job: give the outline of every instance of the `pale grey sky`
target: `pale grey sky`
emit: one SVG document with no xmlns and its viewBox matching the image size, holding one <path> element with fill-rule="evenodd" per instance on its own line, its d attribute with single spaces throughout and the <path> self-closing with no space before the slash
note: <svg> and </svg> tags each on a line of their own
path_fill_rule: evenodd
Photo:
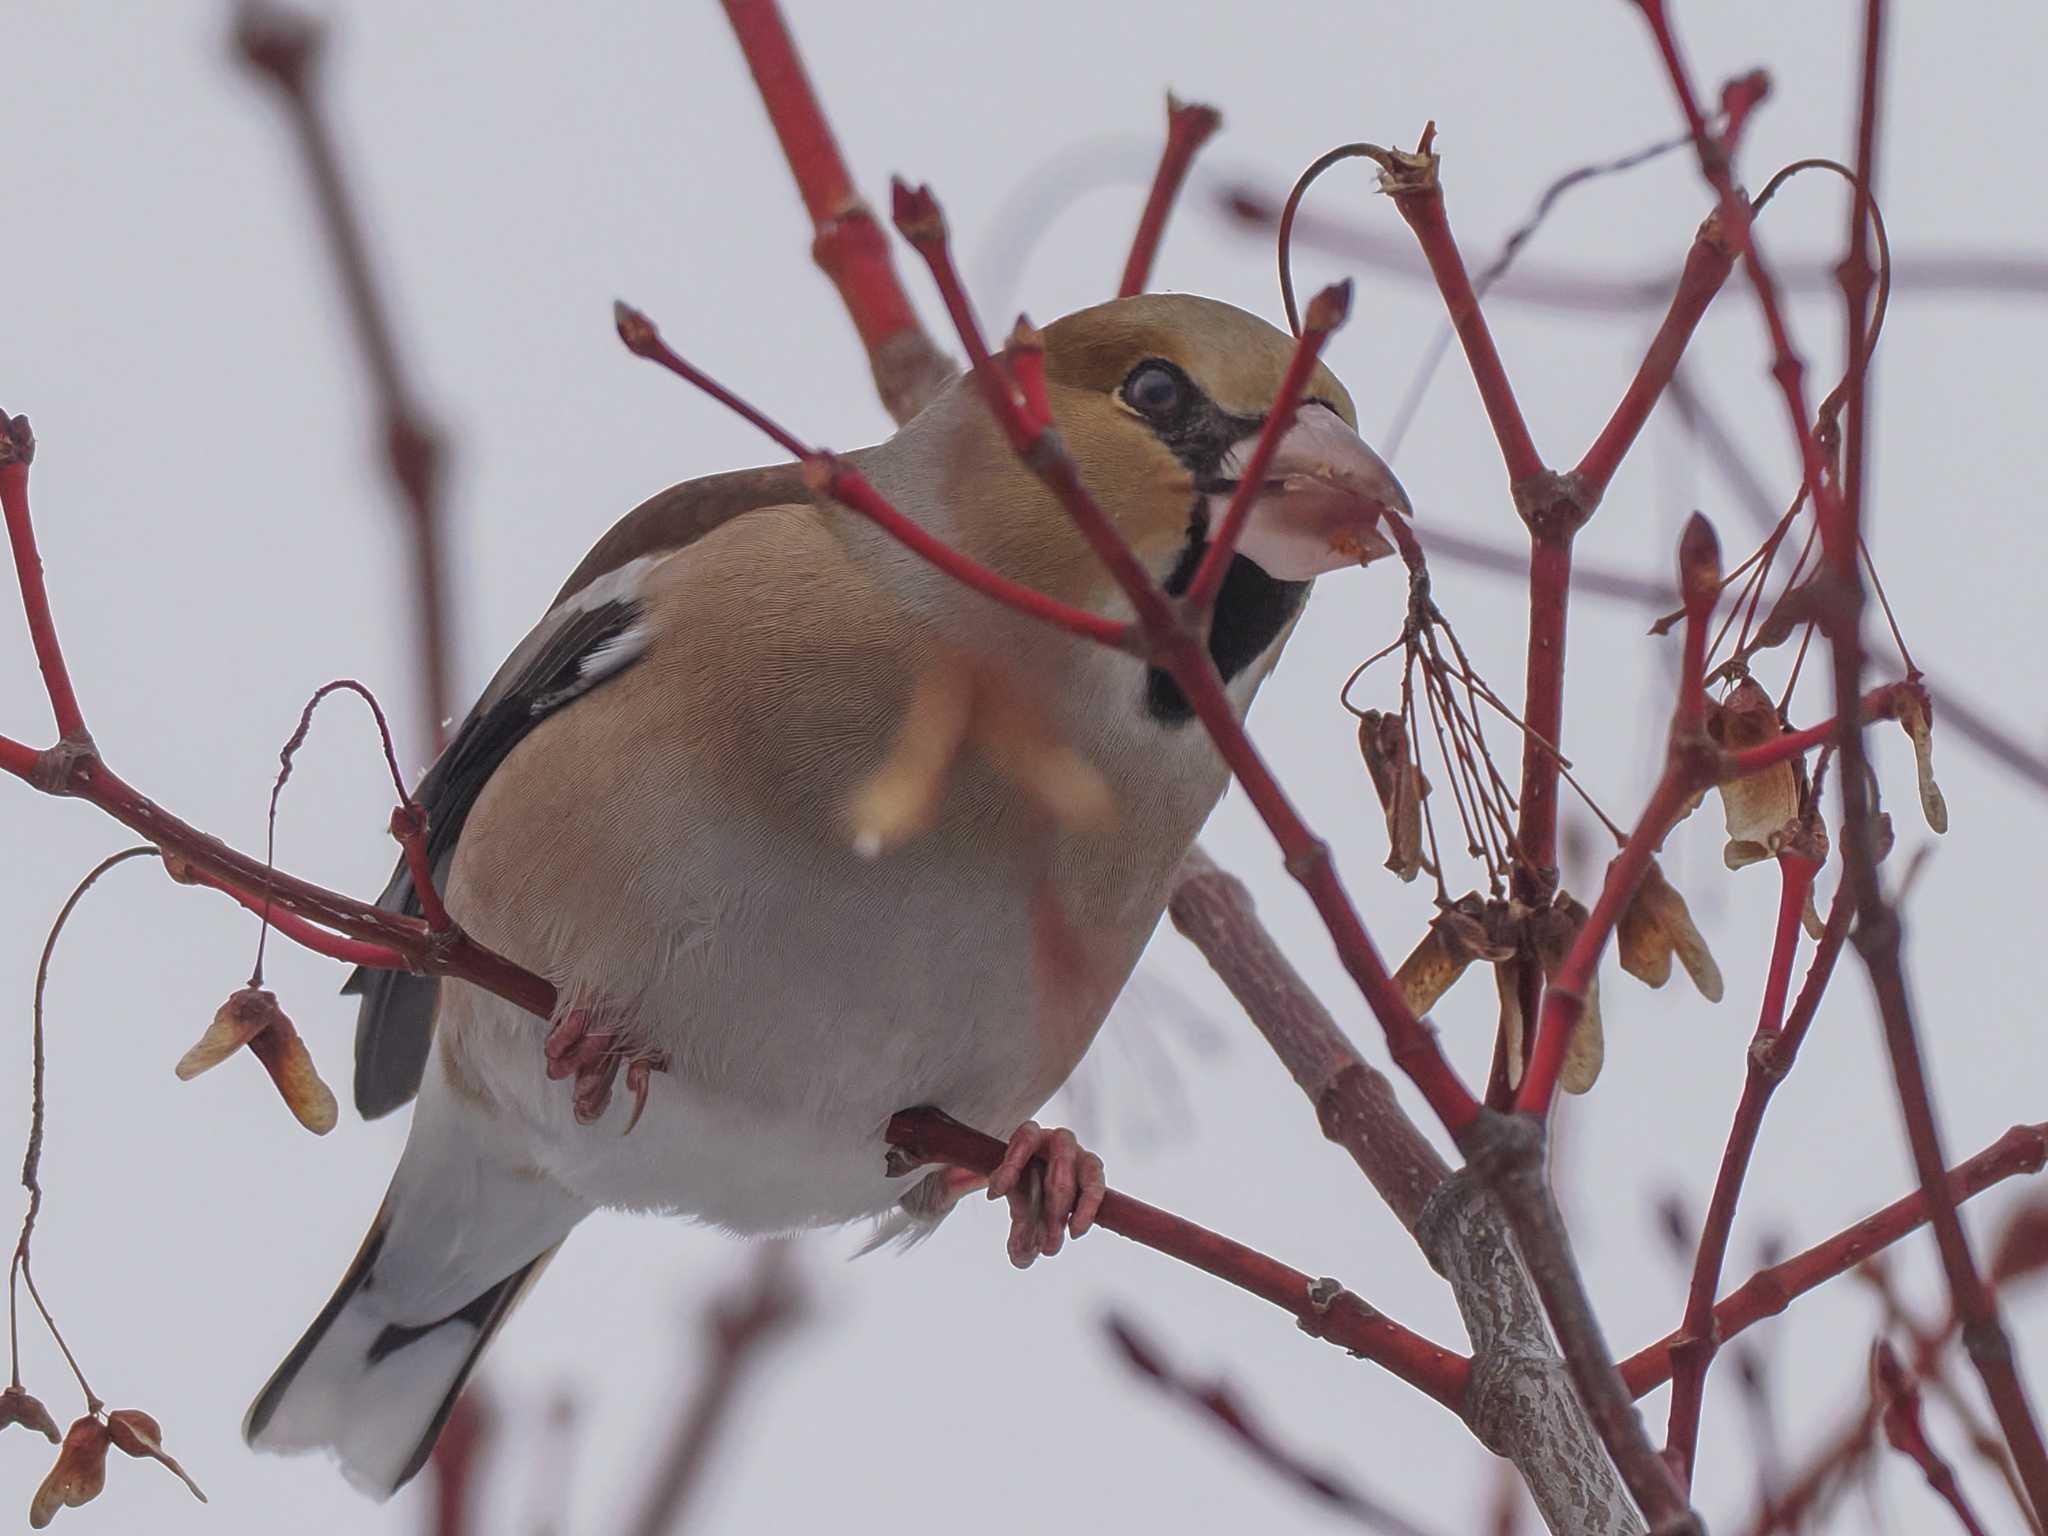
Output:
<svg viewBox="0 0 2048 1536">
<path fill-rule="evenodd" d="M 344 673 L 376 685 L 405 730 L 414 718 L 397 523 L 372 458 L 363 386 L 273 104 L 228 64 L 220 5 L 10 6 L 0 132 L 10 175 L 0 263 L 0 402 L 36 423 L 39 533 L 78 686 L 112 763 L 166 805 L 246 847 L 257 844 L 276 751 L 312 688 Z M 691 356 L 816 440 L 852 447 L 886 431 L 736 48 L 710 0 L 589 10 L 469 3 L 332 5 L 331 98 L 422 391 L 449 429 L 460 692 L 476 689 L 604 526 L 660 485 L 768 457 L 752 431 L 621 350 L 607 306 L 632 298 Z M 1128 1376 L 1101 1342 L 1101 1310 L 1127 1305 L 1188 1365 L 1229 1375 L 1289 1439 L 1441 1531 L 1470 1530 L 1491 1470 L 1449 1415 L 1231 1289 L 1102 1234 L 1023 1276 L 1007 1268 L 996 1213 L 974 1205 L 917 1252 L 849 1262 L 851 1233 L 805 1243 L 818 1317 L 754 1391 L 704 1500 L 702 1530 L 934 1526 L 1319 1530 L 1330 1523 Z M 50 992 L 52 1114 L 38 1273 L 103 1394 L 148 1408 L 215 1502 L 202 1509 L 159 1470 L 117 1459 L 104 1498 L 64 1530 L 400 1532 L 424 1518 L 417 1489 L 377 1510 L 320 1463 L 251 1457 L 236 1436 L 244 1404 L 330 1291 L 371 1216 L 404 1133 L 400 1122 L 300 1133 L 247 1061 L 181 1086 L 169 1067 L 248 968 L 252 921 L 141 866 L 114 874 L 71 928 Z M 790 3 L 791 18 L 864 188 L 898 170 L 937 187 L 971 257 L 1009 189 L 1064 148 L 1100 139 L 1112 166 L 1149 164 L 1168 85 L 1227 114 L 1206 164 L 1279 187 L 1330 144 L 1439 129 L 1451 218 L 1477 264 L 1557 173 L 1669 133 L 1676 117 L 1634 7 L 1611 0 L 1532 5 Z M 2040 744 L 2038 311 L 2016 302 L 1919 296 L 1900 291 L 1879 362 L 1873 516 L 1879 561 L 1921 661 Z M 1410 1325 L 1461 1343 L 1450 1298 L 1187 947 L 1166 934 L 1147 960 L 1216 1024 L 1221 1050 L 1197 1051 L 1171 998 L 1115 1023 L 1091 1072 L 1113 1182 L 1352 1288 Z M 1607 973 L 1608 1075 L 1572 1116 L 1563 1176 L 1584 1263 L 1618 1349 L 1673 1326 L 1682 1287 L 1652 1234 L 1651 1201 L 1675 1187 L 1702 1205 L 1739 1084 L 1776 894 L 1769 870 L 1724 873 L 1712 814 L 1686 826 L 1668 857 L 1730 979 L 1720 1008 Z M 2048 808 L 1950 735 L 1936 738 L 1954 824 L 1913 894 L 1909 950 L 1951 1150 L 1960 1156 L 2047 1112 L 2033 950 Z M 598 1217 L 581 1230 L 490 1356 L 501 1405 L 530 1424 L 562 1386 L 583 1405 L 572 1531 L 611 1529 L 694 1369 L 696 1313 L 745 1258 L 733 1241 L 680 1224 Z M 2048 247 L 2037 78 L 2047 23 L 2024 7 L 1896 7 L 1881 196 L 1897 249 Z M 1764 1132 L 1730 1267 L 1739 1276 L 1767 1231 L 1804 1244 L 1905 1191 L 1911 1177 L 1864 982 L 1849 962 Z M 1396 628 L 1397 577 L 1379 572 L 1326 582 L 1254 716 L 1256 731 L 1338 856 L 1384 950 L 1404 951 L 1427 915 L 1425 892 L 1382 875 L 1382 829 L 1335 687 Z M 1778 87 L 1750 129 L 1745 173 L 1848 146 L 1854 5 L 1731 0 L 1674 7 L 1703 82 L 1763 63 Z M 1655 773 L 1669 658 L 1634 611 L 1588 601 L 1575 611 L 1566 746 L 1595 794 L 1629 820 Z M 0 990 L 16 1023 L 0 1147 L 23 1133 L 28 988 L 46 922 L 78 873 L 125 837 L 102 816 L 1 788 Z M 385 877 L 387 788 L 366 727 L 345 701 L 321 717 L 283 807 L 280 856 L 294 870 L 366 893 Z M 1632 372 L 1649 324 L 1495 306 L 1496 331 L 1544 450 L 1575 459 Z M 1548 262 L 1628 272 L 1674 264 L 1708 205 L 1691 166 L 1676 157 L 1572 196 L 1529 253 Z M 1701 506 L 1740 552 L 1753 530 L 1711 469 L 1660 418 L 1580 543 L 1587 559 L 1661 572 L 1682 513 Z M 1462 364 L 1447 362 L 1397 466 L 1423 519 L 1517 545 L 1498 460 Z M 1858 1392 L 1875 1312 L 1852 1284 L 1773 1325 L 1767 1339 L 1789 1448 L 1813 1444 Z M 1441 314 L 1432 292 L 1364 273 L 1353 321 L 1330 351 L 1371 435 L 1389 421 Z M 1044 320 L 1112 289 L 1142 186 L 1094 190 L 1036 235 L 1013 299 Z M 1694 348 L 1695 372 L 1784 495 L 1794 468 L 1750 305 L 1733 283 Z M 1376 1034 L 1246 806 L 1232 796 L 1207 837 L 1376 1061 Z M 1174 221 L 1158 279 L 1278 315 L 1268 246 L 1229 229 L 1195 200 Z M 1515 584 L 1445 566 L 1438 596 L 1496 686 L 1520 696 L 1521 600 Z M 274 945 L 271 978 L 334 1083 L 345 1083 L 353 1014 L 332 964 Z M 1725 1365 L 1711 1384 L 1699 1487 L 1718 1529 L 1741 1526 L 1753 1460 Z M 1841 192 L 1816 180 L 1782 196 L 1765 229 L 1777 252 L 1831 252 L 1843 220 Z M 0 730 L 40 741 L 48 718 L 18 621 L 0 619 Z M 1121 1030 L 1153 1030 L 1176 1056 L 1187 1124 L 1161 1143 L 1148 1055 L 1119 1048 Z M 1491 990 L 1481 981 L 1438 1014 L 1461 1066 L 1484 1070 Z M 1879 762 L 1906 854 L 1922 846 L 1904 737 L 1881 732 Z M 40 1441 L 0 1435 L 0 1510 L 25 1504 L 47 1461 Z M 1318 211 L 1400 227 L 1352 166 L 1318 189 Z M 1893 1530 L 1942 1528 L 1910 1469 L 1885 1467 Z M 519 1531 L 531 1468 L 515 1442 L 486 1529 Z M 1840 333 L 1831 302 L 1793 310 L 1819 379 Z M 63 1417 L 75 1410 L 58 1360 L 36 1339 L 29 1378 Z M 2048 1371 L 2048 1310 L 2021 1309 L 2017 1337 L 2037 1381 Z M 1924 1239 L 1903 1255 L 1923 1303 L 1938 1295 Z M 2017 1190 L 1971 1207 L 1982 1235 Z M 1305 255 L 1306 286 L 1342 269 Z"/>
</svg>

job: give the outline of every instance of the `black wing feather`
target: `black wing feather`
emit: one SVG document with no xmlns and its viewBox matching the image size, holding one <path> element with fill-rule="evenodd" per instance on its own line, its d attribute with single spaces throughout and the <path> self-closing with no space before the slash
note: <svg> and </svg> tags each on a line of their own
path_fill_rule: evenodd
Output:
<svg viewBox="0 0 2048 1536">
<path fill-rule="evenodd" d="M 495 681 L 438 760 L 424 774 L 414 794 L 428 819 L 427 848 L 437 879 L 443 879 L 466 819 L 487 781 L 509 754 L 541 721 L 633 664 L 632 631 L 642 611 L 638 602 L 624 597 L 577 606 L 549 632 L 544 643 L 500 692 Z M 434 977 L 357 968 L 344 984 L 343 993 L 361 996 L 356 1035 L 354 1101 L 366 1120 L 381 1117 L 411 1100 L 418 1090 L 430 1045 L 438 983 Z M 377 904 L 390 911 L 416 915 L 420 907 L 403 859 Z"/>
</svg>

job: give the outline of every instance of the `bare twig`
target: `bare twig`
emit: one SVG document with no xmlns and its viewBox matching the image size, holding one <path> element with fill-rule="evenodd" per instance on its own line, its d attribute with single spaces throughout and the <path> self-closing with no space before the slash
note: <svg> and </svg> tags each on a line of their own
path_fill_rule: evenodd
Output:
<svg viewBox="0 0 2048 1536">
<path fill-rule="evenodd" d="M 1368 1530 L 1399 1536 L 1426 1536 L 1420 1528 L 1359 1491 L 1346 1480 L 1315 1467 L 1280 1443 L 1245 1405 L 1237 1392 L 1224 1381 L 1200 1381 L 1181 1372 L 1163 1357 L 1156 1344 L 1142 1336 L 1128 1318 L 1114 1312 L 1105 1319 L 1105 1327 L 1119 1354 L 1135 1372 L 1216 1424 L 1274 1476 L 1323 1507 Z"/>
<path fill-rule="evenodd" d="M 381 287 L 373 271 L 362 223 L 317 86 L 323 29 L 310 18 L 266 0 L 241 0 L 235 26 L 235 44 L 246 65 L 276 88 L 299 148 L 351 323 L 378 405 L 389 473 L 404 502 L 413 545 L 414 609 L 423 692 L 424 740 L 438 753 L 453 717 L 449 634 L 453 631 L 449 585 L 446 579 L 440 492 L 444 440 L 422 409 L 402 362 Z"/>
<path fill-rule="evenodd" d="M 704 1322 L 708 1352 L 695 1387 L 686 1400 L 636 1516 L 626 1529 L 633 1536 L 668 1536 L 684 1528 L 692 1502 L 701 1487 L 712 1452 L 746 1380 L 757 1370 L 765 1347 L 802 1319 L 807 1306 L 787 1240 L 774 1240 L 759 1247 L 745 1279 L 711 1304 Z"/>
</svg>

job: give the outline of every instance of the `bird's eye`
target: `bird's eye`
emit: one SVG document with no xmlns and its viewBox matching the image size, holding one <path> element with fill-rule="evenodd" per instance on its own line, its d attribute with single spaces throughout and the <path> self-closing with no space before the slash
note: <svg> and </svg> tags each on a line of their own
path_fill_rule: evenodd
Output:
<svg viewBox="0 0 2048 1536">
<path fill-rule="evenodd" d="M 1180 408 L 1186 395 L 1186 384 L 1178 371 L 1160 362 L 1141 363 L 1128 377 L 1123 387 L 1124 399 L 1143 415 L 1156 418 L 1170 416 Z"/>
</svg>

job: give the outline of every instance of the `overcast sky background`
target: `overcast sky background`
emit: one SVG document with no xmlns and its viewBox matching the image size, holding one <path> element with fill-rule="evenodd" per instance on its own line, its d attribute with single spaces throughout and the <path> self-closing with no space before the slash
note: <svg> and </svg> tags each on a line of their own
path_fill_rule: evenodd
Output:
<svg viewBox="0 0 2048 1536">
<path fill-rule="evenodd" d="M 257 848 L 276 752 L 313 687 L 344 674 L 377 686 L 421 765 L 399 522 L 374 457 L 365 390 L 291 147 L 270 97 L 228 63 L 221 5 L 8 6 L 0 134 L 9 176 L 0 245 L 0 403 L 35 422 L 37 527 L 74 673 L 101 746 L 130 781 L 212 832 Z M 769 457 L 752 431 L 618 347 L 607 306 L 630 297 L 688 354 L 814 440 L 854 447 L 887 432 L 738 51 L 710 0 L 578 11 L 475 1 L 331 5 L 330 100 L 421 391 L 448 430 L 458 692 L 473 694 L 603 528 L 659 486 Z M 1103 1234 L 1022 1276 L 1004 1262 L 998 1213 L 973 1204 L 917 1252 L 847 1262 L 858 1233 L 803 1243 L 816 1313 L 753 1389 L 700 1506 L 700 1530 L 878 1529 L 1336 1528 L 1111 1359 L 1098 1319 L 1126 1306 L 1187 1365 L 1227 1375 L 1288 1440 L 1442 1533 L 1473 1529 L 1493 1471 L 1453 1417 L 1237 1291 Z M 959 5 L 790 3 L 791 19 L 860 182 L 874 196 L 896 169 L 939 189 L 976 279 L 1016 257 L 987 244 L 1013 188 L 1077 145 L 1105 180 L 1029 238 L 1013 292 L 983 288 L 984 318 L 1053 317 L 1113 291 L 1171 87 L 1227 114 L 1204 166 L 1279 190 L 1322 149 L 1359 137 L 1405 143 L 1436 119 L 1452 220 L 1476 266 L 1559 172 L 1672 133 L 1677 117 L 1635 7 L 1620 3 Z M 246 1059 L 182 1086 L 169 1068 L 248 969 L 253 921 L 140 865 L 113 874 L 70 928 L 50 990 L 51 1113 L 37 1273 L 102 1395 L 150 1410 L 214 1502 L 203 1509 L 158 1469 L 118 1458 L 102 1501 L 61 1518 L 64 1530 L 406 1532 L 427 1517 L 419 1485 L 378 1510 L 317 1461 L 253 1458 L 238 1442 L 239 1415 L 353 1255 L 403 1140 L 403 1118 L 304 1135 Z M 1871 513 L 1878 559 L 1921 664 L 2041 746 L 2039 308 L 2014 299 L 1920 295 L 1902 283 L 1880 355 Z M 1165 933 L 1089 1066 L 1089 1125 L 1118 1185 L 1322 1275 L 1445 1342 L 1463 1344 L 1452 1300 L 1187 945 Z M 1590 1284 L 1622 1352 L 1676 1324 L 1683 1290 L 1650 1215 L 1668 1190 L 1703 1205 L 1743 1070 L 1777 890 L 1769 868 L 1726 874 L 1713 807 L 1678 832 L 1667 859 L 1729 976 L 1724 1005 L 1606 971 L 1607 1076 L 1571 1113 L 1561 1175 Z M 535 1423 L 562 1389 L 580 1405 L 569 1532 L 613 1529 L 696 1369 L 700 1309 L 745 1263 L 740 1245 L 676 1221 L 590 1220 L 492 1350 L 486 1377 L 511 1424 L 485 1530 L 530 1529 Z M 1955 823 L 1913 892 L 1909 952 L 1951 1154 L 2045 1118 L 2037 919 L 2048 807 L 1949 732 L 1936 755 Z M 2048 20 L 2025 8 L 1895 6 L 1880 195 L 1898 251 L 2048 248 L 2038 74 Z M 1866 984 L 1850 959 L 1764 1131 L 1729 1265 L 1739 1280 L 1767 1233 L 1803 1246 L 1906 1191 L 1912 1178 Z M 1420 934 L 1428 896 L 1383 874 L 1383 828 L 1335 689 L 1397 626 L 1399 576 L 1384 570 L 1324 582 L 1253 722 L 1393 956 Z M 1763 64 L 1777 83 L 1742 156 L 1752 186 L 1792 157 L 1849 153 L 1856 12 L 1849 0 L 1676 6 L 1701 82 Z M 1589 600 L 1574 607 L 1566 745 L 1588 786 L 1627 822 L 1655 776 L 1674 643 L 1647 640 L 1641 610 Z M 0 993 L 15 1024 L 0 1147 L 24 1134 L 28 999 L 41 936 L 72 881 L 127 834 L 18 787 L 0 787 Z M 388 784 L 358 708 L 324 711 L 283 805 L 280 858 L 296 872 L 367 895 L 386 877 Z M 1563 315 L 1497 304 L 1492 319 L 1539 445 L 1573 461 L 1620 394 L 1655 317 Z M 1617 275 L 1673 271 L 1708 204 L 1691 164 L 1676 156 L 1571 195 L 1526 258 Z M 1656 420 L 1579 544 L 1584 560 L 1663 573 L 1683 514 L 1703 507 L 1738 557 L 1755 527 L 1667 413 Z M 1468 376 L 1450 358 L 1396 464 L 1424 520 L 1520 548 L 1499 462 Z M 1763 1332 L 1789 1452 L 1813 1446 L 1857 1400 L 1875 1309 L 1848 1281 Z M 1390 421 L 1442 314 L 1429 289 L 1364 271 L 1352 322 L 1329 352 L 1372 437 Z M 1784 497 L 1797 477 L 1752 306 L 1736 281 L 1705 324 L 1692 370 Z M 1248 808 L 1233 794 L 1206 835 L 1374 1061 L 1386 1053 Z M 1216 218 L 1198 186 L 1172 226 L 1157 281 L 1279 316 L 1269 246 Z M 1523 606 L 1519 583 L 1440 565 L 1438 597 L 1494 685 L 1520 698 Z M 334 1085 L 345 1087 L 354 1014 L 333 964 L 276 944 L 269 975 Z M 1710 1383 L 1699 1491 L 1717 1530 L 1743 1526 L 1755 1462 L 1725 1361 Z M 1844 194 L 1818 177 L 1793 186 L 1765 222 L 1774 252 L 1831 255 Z M 19 620 L 0 619 L 1 731 L 42 742 L 48 715 Z M 1437 1014 L 1457 1061 L 1484 1072 L 1493 988 L 1475 976 Z M 1880 731 L 1878 762 L 1905 856 L 1925 845 L 1903 735 Z M 1838 306 L 1817 298 L 1793 306 L 1818 395 L 1838 368 Z M 1401 230 L 1358 166 L 1319 186 L 1316 211 Z M 25 1507 L 48 1453 L 23 1433 L 0 1436 L 0 1509 Z M 1885 1466 L 1891 1530 L 1944 1528 L 1910 1468 Z M 28 1326 L 28 1380 L 64 1419 L 77 1410 L 60 1361 Z M 2032 1379 L 2048 1380 L 2048 1307 L 2014 1319 Z M 1924 1237 L 1901 1250 L 1924 1306 L 1941 1295 Z M 1969 1208 L 1981 1238 L 2024 1184 Z M 1342 274 L 1337 259 L 1303 255 L 1304 287 Z M 1984 1490 L 1994 1528 L 2018 1529 L 2011 1507 Z"/>
</svg>

